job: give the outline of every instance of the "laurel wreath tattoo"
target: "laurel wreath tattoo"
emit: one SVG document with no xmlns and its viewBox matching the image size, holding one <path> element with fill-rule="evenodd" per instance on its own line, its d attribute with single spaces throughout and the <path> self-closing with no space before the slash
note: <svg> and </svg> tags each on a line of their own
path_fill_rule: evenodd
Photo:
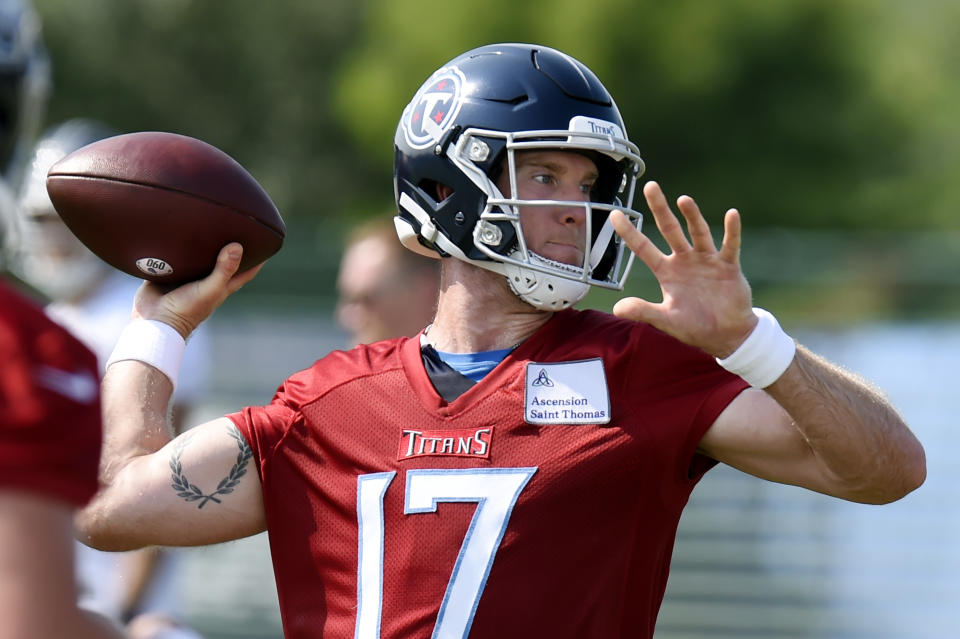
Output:
<svg viewBox="0 0 960 639">
<path fill-rule="evenodd" d="M 172 488 L 176 491 L 178 496 L 189 502 L 199 501 L 198 509 L 203 508 L 208 502 L 212 501 L 218 504 L 222 503 L 218 496 L 230 494 L 238 484 L 240 480 L 247 472 L 247 466 L 252 456 L 252 450 L 235 426 L 231 425 L 228 429 L 228 433 L 237 443 L 239 450 L 235 463 L 227 476 L 221 479 L 213 493 L 207 494 L 200 488 L 189 481 L 182 468 L 181 458 L 184 448 L 190 442 L 190 437 L 183 438 L 179 445 L 175 447 L 169 463 L 172 472 Z"/>
</svg>

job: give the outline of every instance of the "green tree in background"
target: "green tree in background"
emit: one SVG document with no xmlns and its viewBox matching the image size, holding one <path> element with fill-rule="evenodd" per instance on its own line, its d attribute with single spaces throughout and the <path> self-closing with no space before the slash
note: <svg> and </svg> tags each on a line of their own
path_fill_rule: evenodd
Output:
<svg viewBox="0 0 960 639">
<path fill-rule="evenodd" d="M 35 0 L 52 60 L 54 85 L 47 118 L 51 122 L 80 115 L 102 119 L 122 131 L 166 130 L 201 138 L 231 154 L 265 186 L 287 222 L 288 234 L 284 249 L 250 288 L 254 291 L 273 291 L 294 297 L 296 305 L 330 297 L 339 248 L 337 238 L 362 193 L 371 193 L 370 184 L 380 184 L 379 202 L 390 198 L 390 181 L 356 154 L 349 133 L 330 115 L 330 78 L 357 28 L 353 2 L 296 0 L 273 3 L 239 0 L 235 2 L 192 2 L 188 0 L 93 0 L 84 3 L 67 0 Z"/>
<path fill-rule="evenodd" d="M 732 205 L 742 210 L 748 233 L 765 229 L 845 230 L 854 239 L 870 232 L 902 233 L 925 228 L 939 241 L 960 232 L 957 217 L 960 189 L 953 177 L 958 161 L 960 71 L 954 34 L 960 22 L 960 5 L 932 0 L 904 3 L 858 0 L 675 0 L 671 2 L 612 0 L 498 0 L 442 6 L 423 0 L 286 0 L 282 2 L 174 0 L 36 0 L 53 60 L 55 85 L 48 120 L 84 115 L 103 119 L 123 130 L 166 129 L 202 138 L 231 153 L 259 179 L 275 199 L 291 230 L 286 247 L 254 285 L 264 290 L 330 296 L 342 229 L 353 220 L 391 211 L 392 138 L 399 114 L 418 86 L 438 64 L 471 47 L 494 41 L 536 42 L 566 50 L 595 70 L 617 99 L 630 133 L 648 163 L 647 177 L 660 181 L 669 194 L 691 193 L 714 220 Z M 809 248 L 797 248 L 797 264 L 790 268 L 775 263 L 776 251 L 756 244 L 758 283 L 791 277 L 854 253 L 846 243 L 815 242 L 822 252 L 806 258 Z M 878 310 L 913 306 L 922 295 L 898 284 L 872 303 Z M 870 266 L 870 250 L 845 266 L 854 272 Z M 940 249 L 932 267 L 939 275 L 950 256 Z M 891 272 L 899 273 L 913 257 L 889 260 Z"/>
<path fill-rule="evenodd" d="M 680 0 L 668 3 L 614 0 L 490 1 L 436 14 L 432 2 L 375 0 L 368 3 L 362 41 L 346 61 L 339 78 L 340 115 L 370 152 L 392 135 L 396 113 L 422 79 L 440 62 L 467 48 L 490 41 L 518 40 L 538 42 L 565 50 L 592 67 L 616 97 L 632 136 L 648 161 L 649 175 L 664 182 L 665 188 L 693 189 L 708 207 L 721 210 L 734 205 L 741 207 L 752 224 L 816 227 L 912 227 L 918 223 L 956 224 L 934 198 L 954 181 L 933 184 L 928 173 L 915 181 L 915 161 L 924 155 L 937 124 L 929 120 L 940 106 L 925 98 L 931 82 L 939 82 L 948 60 L 936 47 L 950 37 L 942 22 L 960 24 L 960 10 L 943 5 L 916 3 L 908 9 L 896 4 L 807 0 L 782 2 Z M 926 68 L 904 69 L 903 55 L 922 58 L 927 51 Z M 926 211 L 904 217 L 904 207 L 916 208 L 920 196 L 929 204 Z M 355 109 L 362 96 L 376 93 L 384 98 Z M 901 13 L 914 17 L 914 31 L 905 29 Z"/>
</svg>

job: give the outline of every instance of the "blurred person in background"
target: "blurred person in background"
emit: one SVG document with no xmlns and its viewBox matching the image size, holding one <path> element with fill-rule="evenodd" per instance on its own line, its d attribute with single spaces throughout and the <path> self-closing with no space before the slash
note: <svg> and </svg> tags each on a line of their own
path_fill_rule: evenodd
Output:
<svg viewBox="0 0 960 639">
<path fill-rule="evenodd" d="M 206 545 L 268 531 L 286 638 L 322 637 L 651 637 L 667 581 L 678 522 L 694 486 L 719 462 L 759 477 L 862 503 L 889 503 L 918 488 L 927 475 L 923 448 L 891 404 L 870 385 L 795 343 L 769 312 L 753 308 L 751 290 L 740 266 L 741 222 L 737 210 L 727 210 L 720 247 L 693 198 L 677 198 L 678 217 L 655 181 L 643 186 L 643 195 L 670 253 L 663 253 L 639 228 L 641 214 L 631 204 L 644 165 L 611 95 L 587 66 L 551 47 L 504 43 L 473 49 L 447 62 L 420 86 L 400 119 L 394 138 L 398 236 L 408 249 L 442 259 L 441 286 L 434 322 L 412 339 L 397 338 L 330 354 L 280 383 L 269 406 L 248 406 L 171 438 L 166 413 L 187 336 L 225 300 L 256 276 L 257 268 L 237 274 L 243 248 L 235 242 L 224 247 L 210 276 L 172 290 L 147 284 L 137 294 L 135 314 L 111 356 L 102 394 L 107 438 L 100 493 L 78 519 L 82 533 L 99 548 L 124 549 L 150 544 Z M 610 313 L 572 308 L 595 286 L 621 291 L 634 256 L 647 266 L 661 287 L 662 303 L 625 296 Z"/>
<path fill-rule="evenodd" d="M 38 639 L 70 637 L 81 639 L 115 639 L 123 636 L 117 623 L 78 607 L 73 515 L 96 493 L 101 441 L 99 374 L 96 357 L 88 348 L 51 320 L 8 279 L 7 253 L 19 243 L 15 197 L 5 178 L 0 178 L 0 639 Z M 37 19 L 31 4 L 21 0 L 0 0 L 0 169 L 5 175 L 30 132 L 31 120 L 38 116 L 39 105 L 29 106 L 48 78 Z"/>
<path fill-rule="evenodd" d="M 113 129 L 95 120 L 75 118 L 50 127 L 38 140 L 26 167 L 18 196 L 21 236 L 15 267 L 20 278 L 49 300 L 45 308 L 46 315 L 77 337 L 97 355 L 101 376 L 108 357 L 122 329 L 130 321 L 130 304 L 142 281 L 119 271 L 102 261 L 78 240 L 58 216 L 46 191 L 45 180 L 50 167 L 68 154 L 90 143 L 117 134 Z M 126 553 L 104 553 L 77 542 L 77 559 L 81 606 L 122 622 L 130 621 L 140 615 L 149 615 L 170 624 L 179 625 L 183 619 L 177 581 L 182 559 L 175 551 L 152 548 Z M 203 331 L 192 338 L 191 350 L 195 349 L 184 362 L 184 383 L 174 398 L 172 418 L 178 433 L 194 401 L 207 390 L 211 363 L 211 349 L 208 334 Z M 134 628 L 145 628 L 149 625 L 141 620 Z M 132 637 L 153 637 L 142 632 Z"/>
<path fill-rule="evenodd" d="M 118 624 L 78 606 L 73 513 L 96 493 L 101 440 L 98 361 L 92 352 L 62 328 L 44 316 L 42 309 L 7 283 L 5 277 L 0 279 L 0 639 L 30 639 L 72 637 L 87 639 L 122 637 Z M 0 206 L 11 204 L 12 198 L 0 194 Z"/>
<path fill-rule="evenodd" d="M 412 337 L 425 328 L 434 317 L 439 286 L 439 262 L 407 250 L 398 242 L 395 228 L 391 220 L 378 218 L 358 226 L 349 234 L 340 264 L 337 282 L 338 298 L 336 315 L 340 324 L 350 335 L 350 346 L 372 343 L 399 336 Z"/>
</svg>

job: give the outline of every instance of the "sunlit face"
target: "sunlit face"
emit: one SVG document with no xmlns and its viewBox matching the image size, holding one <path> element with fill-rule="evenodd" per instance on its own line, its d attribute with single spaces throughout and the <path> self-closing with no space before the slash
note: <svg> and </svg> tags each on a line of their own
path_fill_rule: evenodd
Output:
<svg viewBox="0 0 960 639">
<path fill-rule="evenodd" d="M 597 167 L 593 161 L 581 154 L 562 151 L 520 151 L 516 155 L 517 194 L 510 194 L 509 170 L 503 170 L 496 184 L 504 195 L 518 199 L 586 202 L 590 200 L 590 192 L 598 177 Z M 519 208 L 524 235 L 528 249 L 546 258 L 572 265 L 582 265 L 585 245 L 585 208 L 581 206 L 528 206 Z"/>
</svg>

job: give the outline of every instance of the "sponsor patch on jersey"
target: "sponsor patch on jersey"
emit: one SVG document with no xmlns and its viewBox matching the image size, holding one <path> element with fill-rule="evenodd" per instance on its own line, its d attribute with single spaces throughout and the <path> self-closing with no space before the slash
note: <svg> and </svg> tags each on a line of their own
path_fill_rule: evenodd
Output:
<svg viewBox="0 0 960 639">
<path fill-rule="evenodd" d="M 428 148 L 437 144 L 455 120 L 462 105 L 462 92 L 464 77 L 461 71 L 454 67 L 438 69 L 422 86 L 404 112 L 401 121 L 405 139 L 410 146 L 416 149 Z"/>
<path fill-rule="evenodd" d="M 611 420 L 609 395 L 602 359 L 596 358 L 582 361 L 542 363 L 531 362 L 526 365 L 525 394 L 525 422 L 532 424 L 544 425 L 555 424 L 607 424 Z"/>
<path fill-rule="evenodd" d="M 493 427 L 471 429 L 431 430 L 403 429 L 401 433 L 398 455 L 399 460 L 422 457 L 441 456 L 489 458 L 492 439 Z"/>
</svg>

